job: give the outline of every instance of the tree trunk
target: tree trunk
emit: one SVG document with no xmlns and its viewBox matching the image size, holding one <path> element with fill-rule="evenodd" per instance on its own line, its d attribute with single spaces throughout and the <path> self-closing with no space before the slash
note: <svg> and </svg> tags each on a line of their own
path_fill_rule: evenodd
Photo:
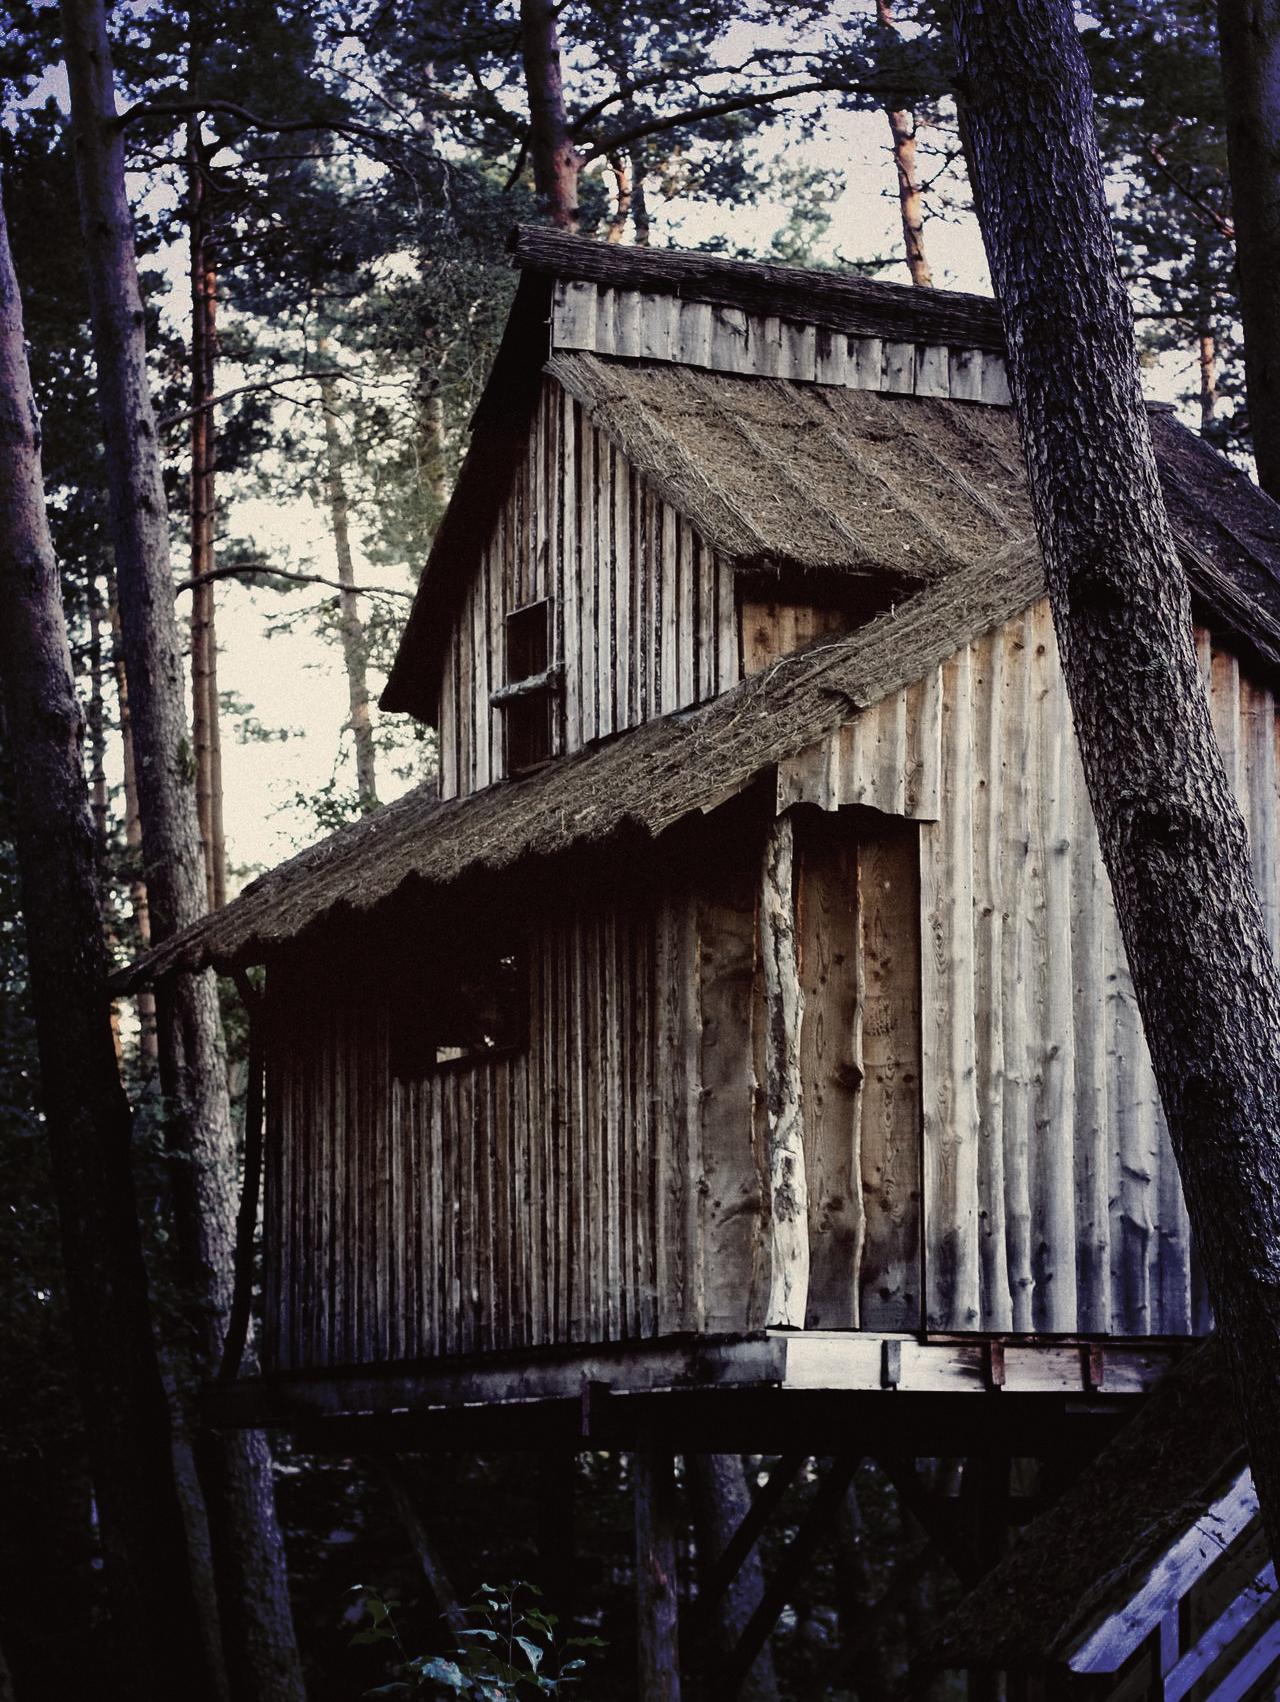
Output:
<svg viewBox="0 0 1280 1702">
<path fill-rule="evenodd" d="M 1164 1107 L 1219 1328 L 1229 1344 L 1256 1478 L 1272 1545 L 1280 1553 L 1280 988 L 1252 879 L 1247 837 L 1214 736 L 1194 647 L 1189 594 L 1165 513 L 1138 372 L 1129 303 L 1118 269 L 1103 191 L 1087 66 L 1067 0 L 1013 0 L 999 7 L 961 0 L 954 12 L 961 96 L 967 106 L 988 257 L 1001 301 L 1014 397 L 1053 612 L 1088 787 Z"/>
<path fill-rule="evenodd" d="M 363 814 L 377 808 L 376 758 L 367 681 L 367 658 L 365 632 L 361 618 L 349 537 L 349 506 L 344 474 L 345 454 L 338 423 L 336 388 L 331 379 L 321 380 L 321 399 L 326 441 L 326 486 L 339 580 L 344 588 L 339 596 L 340 632 L 349 692 L 349 723 L 354 740 L 359 805 Z"/>
<path fill-rule="evenodd" d="M 639 153 L 633 149 L 631 156 L 631 204 L 636 246 L 650 247 L 651 239 L 651 220 L 645 188 L 646 174 L 643 161 Z"/>
<path fill-rule="evenodd" d="M 206 577 L 215 566 L 216 481 L 216 441 L 211 400 L 215 392 L 217 283 L 200 119 L 193 115 L 187 127 L 189 269 L 192 299 L 190 381 L 191 422 L 189 488 L 190 574 L 193 584 L 190 629 L 190 661 L 197 810 L 205 871 L 207 909 L 217 909 L 226 903 L 226 853 L 223 820 L 215 600 L 215 584 Z M 195 74 L 188 80 L 194 91 Z"/>
<path fill-rule="evenodd" d="M 917 165 L 916 124 L 914 114 L 910 109 L 886 108 L 891 135 L 906 259 L 913 286 L 927 287 L 933 284 L 932 269 L 926 257 L 923 236 L 924 203 Z"/>
<path fill-rule="evenodd" d="M 1217 399 L 1217 366 L 1215 337 L 1212 330 L 1202 328 L 1197 335 L 1197 354 L 1199 381 L 1200 427 L 1202 435 L 1208 434 L 1216 417 Z"/>
<path fill-rule="evenodd" d="M 86 254 L 126 670 L 129 683 L 146 880 L 153 937 L 159 942 L 204 913 L 205 885 L 191 778 L 191 750 L 183 713 L 182 669 L 169 560 L 168 519 L 145 363 L 144 321 L 102 0 L 62 0 L 82 232 Z M 181 1160 L 173 1168 L 175 1225 L 199 1366 L 208 1375 L 218 1365 L 233 1291 L 236 1151 L 226 1092 L 225 1060 L 214 976 L 173 975 L 157 991 L 161 1070 L 170 1142 Z M 300 1702 L 303 1693 L 267 1446 L 259 1432 L 228 1432 L 199 1438 L 199 1460 L 210 1523 L 230 1678 L 235 1696 L 245 1702 Z"/>
<path fill-rule="evenodd" d="M 91 579 L 88 591 L 90 634 L 89 654 L 90 688 L 88 716 L 89 750 L 89 784 L 99 868 L 104 870 L 109 838 L 109 801 L 105 761 L 106 748 L 104 694 L 104 663 L 102 637 L 102 608 L 96 576 Z"/>
<path fill-rule="evenodd" d="M 704 1583 L 752 1505 L 739 1454 L 695 1454 L 686 1456 L 700 1575 Z M 758 1547 L 753 1547 L 712 1610 L 714 1670 L 723 1670 L 764 1595 L 764 1581 Z M 778 1690 L 771 1650 L 766 1643 L 738 1693 L 743 1702 L 777 1702 Z"/>
<path fill-rule="evenodd" d="M 93 825 L 81 755 L 82 721 L 74 690 L 59 584 L 43 503 L 36 416 L 24 349 L 19 295 L 0 209 L 0 587 L 0 679 L 7 736 L 19 758 L 14 763 L 16 834 L 45 1109 L 51 1147 L 76 1355 L 117 1635 L 138 1696 L 162 1701 L 177 1689 L 208 1696 L 200 1664 L 197 1619 L 171 1462 L 168 1416 L 153 1342 L 130 1168 L 130 1114 L 117 1070 L 111 1031 Z"/>
<path fill-rule="evenodd" d="M 121 737 L 126 849 L 130 870 L 130 896 L 140 949 L 146 950 L 152 942 L 146 882 L 143 876 L 142 838 L 132 726 L 120 623 L 117 586 L 114 570 L 109 567 L 107 577 L 109 622 Z M 139 1053 L 142 1078 L 147 1081 L 157 1075 L 159 1063 L 155 995 L 150 989 L 142 989 L 136 996 L 139 1031 Z"/>
<path fill-rule="evenodd" d="M 906 260 L 913 285 L 925 288 L 933 284 L 932 270 L 926 258 L 923 236 L 924 209 L 923 190 L 918 176 L 915 114 L 911 109 L 891 103 L 885 108 L 891 136 Z M 890 0 L 878 0 L 877 9 L 878 21 L 883 29 L 897 32 Z"/>
<path fill-rule="evenodd" d="M 637 1694 L 648 1702 L 680 1702 L 681 1686 L 678 1652 L 678 1592 L 676 1522 L 676 1497 L 673 1456 L 666 1449 L 646 1443 L 634 1449 L 631 1457 L 635 1524 L 635 1572 L 637 1615 Z"/>
<path fill-rule="evenodd" d="M 530 151 L 533 162 L 536 194 L 544 212 L 554 227 L 576 233 L 579 224 L 578 183 L 582 162 L 570 136 L 563 95 L 562 69 L 555 0 L 521 0 L 522 50 L 530 120 Z"/>
<path fill-rule="evenodd" d="M 1241 317 L 1244 332 L 1247 405 L 1259 481 L 1268 494 L 1280 501 L 1280 293 L 1275 286 L 1280 273 L 1280 0 L 1219 0 L 1218 20 L 1225 95 L 1226 126 Z"/>
<path fill-rule="evenodd" d="M 606 230 L 606 242 L 615 246 L 623 241 L 631 211 L 632 197 L 632 184 L 629 159 L 622 155 L 612 155 L 609 164 L 615 186 L 614 208 Z"/>
</svg>

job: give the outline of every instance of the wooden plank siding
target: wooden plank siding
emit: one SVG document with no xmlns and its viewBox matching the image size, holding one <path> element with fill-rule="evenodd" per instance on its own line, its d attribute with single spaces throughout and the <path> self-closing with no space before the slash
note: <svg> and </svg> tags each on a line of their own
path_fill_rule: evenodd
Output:
<svg viewBox="0 0 1280 1702">
<path fill-rule="evenodd" d="M 528 1040 L 520 1050 L 398 1082 L 391 1073 L 391 991 L 357 1002 L 326 986 L 316 960 L 278 964 L 271 974 L 270 1159 L 266 1209 L 268 1364 L 274 1370 L 384 1363 L 489 1350 L 762 1328 L 772 1277 L 763 1035 L 766 1003 L 759 920 L 763 826 L 697 875 L 560 907 L 531 924 L 527 937 Z M 915 894 L 913 826 L 887 823 L 885 832 L 812 813 L 797 819 L 796 944 L 806 1009 L 800 1048 L 807 1163 L 813 1176 L 811 1324 L 857 1326 L 862 1308 L 883 1328 L 913 1328 L 919 1320 L 919 1084 L 918 954 L 909 929 Z"/>
<path fill-rule="evenodd" d="M 617 289 L 584 280 L 557 281 L 552 314 L 552 348 L 589 351 L 619 358 L 671 361 L 722 372 L 748 374 L 1005 406 L 1010 402 L 1004 357 L 994 352 L 861 336 L 733 307 L 639 291 Z"/>
<path fill-rule="evenodd" d="M 523 457 L 515 469 L 482 557 L 451 627 L 443 667 L 438 721 L 442 798 L 466 795 L 506 776 L 501 712 L 490 707 L 489 693 L 506 682 L 503 648 L 506 617 L 513 609 L 548 597 L 554 601 L 554 662 L 563 669 L 562 694 L 554 720 L 552 755 L 561 756 L 658 715 L 715 697 L 741 677 L 732 566 L 704 544 L 687 521 L 650 491 L 614 446 L 552 380 L 546 379 Z"/>
<path fill-rule="evenodd" d="M 921 823 L 921 886 L 926 1320 L 931 1329 L 1175 1336 L 1208 1328 L 1207 1302 L 1081 770 L 1048 604 L 1043 600 L 1020 619 L 962 649 L 938 671 L 934 696 L 941 776 L 939 819 Z M 1277 707 L 1272 691 L 1244 678 L 1236 659 L 1201 632 L 1198 640 L 1214 721 L 1247 825 L 1273 949 L 1280 949 L 1280 870 L 1276 867 Z M 831 793 L 841 802 L 855 795 L 859 775 L 846 768 Z M 813 754 L 792 773 L 815 773 L 821 764 Z M 884 704 L 867 719 L 886 721 Z"/>
</svg>

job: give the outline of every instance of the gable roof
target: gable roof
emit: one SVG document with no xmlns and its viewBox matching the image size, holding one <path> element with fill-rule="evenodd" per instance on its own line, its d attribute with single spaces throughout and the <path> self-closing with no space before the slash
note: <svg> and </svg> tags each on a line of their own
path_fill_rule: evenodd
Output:
<svg viewBox="0 0 1280 1702">
<path fill-rule="evenodd" d="M 1243 1463 L 1243 1448 L 1224 1352 L 1217 1338 L 1210 1336 L 1171 1371 L 1135 1417 L 1116 1435 L 1058 1502 L 1026 1529 L 1011 1552 L 954 1610 L 920 1658 L 921 1665 L 1026 1670 L 1068 1659 L 1107 1608 L 1124 1602 L 1167 1547 L 1211 1507 Z"/>
</svg>

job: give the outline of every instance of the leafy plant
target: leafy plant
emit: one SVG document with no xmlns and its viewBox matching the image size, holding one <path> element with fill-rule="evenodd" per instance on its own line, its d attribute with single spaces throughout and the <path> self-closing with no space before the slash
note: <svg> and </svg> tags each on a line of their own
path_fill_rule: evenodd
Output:
<svg viewBox="0 0 1280 1702">
<path fill-rule="evenodd" d="M 388 1702 L 411 1698 L 457 1696 L 473 1702 L 497 1702 L 540 1695 L 558 1696 L 581 1680 L 587 1662 L 577 1651 L 606 1646 L 600 1638 L 579 1636 L 556 1640 L 557 1617 L 538 1606 L 541 1593 L 532 1583 L 518 1580 L 502 1586 L 482 1584 L 473 1599 L 459 1611 L 466 1623 L 454 1632 L 458 1645 L 451 1656 L 408 1656 L 393 1615 L 399 1605 L 368 1586 L 356 1586 L 370 1620 L 350 1639 L 353 1645 L 390 1643 L 400 1659 L 392 1682 L 365 1693 L 365 1702 L 378 1698 Z"/>
</svg>

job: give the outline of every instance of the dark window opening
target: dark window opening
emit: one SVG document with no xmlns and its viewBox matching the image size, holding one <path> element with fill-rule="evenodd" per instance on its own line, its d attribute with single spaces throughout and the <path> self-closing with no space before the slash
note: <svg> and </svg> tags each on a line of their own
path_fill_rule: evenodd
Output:
<svg viewBox="0 0 1280 1702">
<path fill-rule="evenodd" d="M 400 1080 L 421 1079 L 442 1066 L 477 1062 L 522 1048 L 527 1042 L 527 990 L 523 953 L 510 938 L 499 942 L 488 942 L 451 957 L 424 951 L 420 969 L 404 975 L 393 999 L 390 1029 L 390 1062 L 393 1075 Z"/>
<path fill-rule="evenodd" d="M 550 759 L 554 750 L 555 718 L 561 683 L 561 671 L 554 663 L 553 604 L 548 598 L 512 610 L 505 622 L 506 683 L 492 694 L 491 701 L 501 711 L 504 724 L 507 774 L 514 776 L 531 771 Z"/>
</svg>

